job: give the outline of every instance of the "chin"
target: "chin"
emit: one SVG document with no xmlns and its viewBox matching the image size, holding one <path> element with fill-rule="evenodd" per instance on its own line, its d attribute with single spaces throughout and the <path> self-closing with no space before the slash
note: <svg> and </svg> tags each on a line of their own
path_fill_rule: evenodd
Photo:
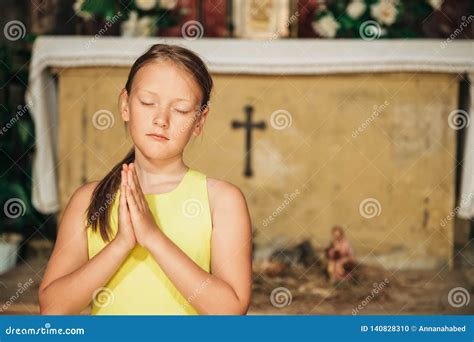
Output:
<svg viewBox="0 0 474 342">
<path fill-rule="evenodd" d="M 143 156 L 148 159 L 168 159 L 175 156 L 180 152 L 178 150 L 177 152 L 174 148 L 170 148 L 166 146 L 142 146 L 136 145 L 136 146 L 140 151 Z"/>
</svg>

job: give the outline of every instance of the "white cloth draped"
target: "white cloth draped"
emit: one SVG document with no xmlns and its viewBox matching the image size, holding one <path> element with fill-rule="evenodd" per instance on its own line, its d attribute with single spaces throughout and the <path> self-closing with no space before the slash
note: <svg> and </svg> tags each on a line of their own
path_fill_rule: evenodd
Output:
<svg viewBox="0 0 474 342">
<path fill-rule="evenodd" d="M 468 119 L 464 121 L 467 123 L 464 145 L 463 166 L 461 184 L 461 191 L 458 203 L 457 215 L 461 218 L 466 219 L 470 219 L 474 217 L 474 73 L 469 73 L 470 97 Z M 473 50 L 472 58 L 474 59 L 474 52 Z"/>
</svg>

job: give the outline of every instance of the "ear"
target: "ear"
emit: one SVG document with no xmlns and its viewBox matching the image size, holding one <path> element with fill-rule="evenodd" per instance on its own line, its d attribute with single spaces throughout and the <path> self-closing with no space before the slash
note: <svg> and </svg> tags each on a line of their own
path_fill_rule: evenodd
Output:
<svg viewBox="0 0 474 342">
<path fill-rule="evenodd" d="M 127 89 L 123 89 L 120 95 L 120 110 L 122 118 L 125 122 L 128 122 L 130 119 L 130 115 L 128 102 L 129 98 L 128 93 L 126 90 Z"/>
<path fill-rule="evenodd" d="M 197 118 L 195 125 L 194 132 L 193 130 L 193 135 L 198 136 L 199 136 L 202 131 L 205 122 L 209 111 L 209 105 L 206 106 L 206 107 L 200 114 Z"/>
</svg>

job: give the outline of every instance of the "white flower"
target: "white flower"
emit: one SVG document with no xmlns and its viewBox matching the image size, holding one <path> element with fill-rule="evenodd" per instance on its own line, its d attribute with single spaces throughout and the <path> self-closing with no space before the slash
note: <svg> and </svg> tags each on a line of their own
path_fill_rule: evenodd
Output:
<svg viewBox="0 0 474 342">
<path fill-rule="evenodd" d="M 136 30 L 136 36 L 141 37 L 147 37 L 152 35 L 153 31 L 153 22 L 152 17 L 148 16 L 144 16 L 138 20 Z"/>
<path fill-rule="evenodd" d="M 171 10 L 175 8 L 178 2 L 178 0 L 160 0 L 160 7 L 161 7 L 167 10 Z"/>
<path fill-rule="evenodd" d="M 135 0 L 136 7 L 141 10 L 146 11 L 150 10 L 156 7 L 157 3 L 157 0 Z"/>
<path fill-rule="evenodd" d="M 330 14 L 324 16 L 318 20 L 312 23 L 312 26 L 314 30 L 322 36 L 331 38 L 335 36 L 337 31 L 340 26 L 340 24 L 335 20 L 334 16 L 330 13 Z"/>
<path fill-rule="evenodd" d="M 388 26 L 392 25 L 395 21 L 397 16 L 397 11 L 395 6 L 397 3 L 397 1 L 387 0 L 380 0 L 379 2 L 372 5 L 370 9 L 372 17 L 376 19 L 380 23 L 384 24 Z"/>
<path fill-rule="evenodd" d="M 124 21 L 121 25 L 121 30 L 122 36 L 131 37 L 146 37 L 151 36 L 154 32 L 154 27 L 153 18 L 150 16 L 144 16 L 138 19 L 138 15 L 136 11 L 131 11 L 128 20 Z"/>
<path fill-rule="evenodd" d="M 82 10 L 82 7 L 85 1 L 86 0 L 76 0 L 74 4 L 73 3 L 73 8 L 77 16 L 78 16 L 86 20 L 88 20 L 92 18 L 93 17 L 91 13 Z"/>
<path fill-rule="evenodd" d="M 121 33 L 122 35 L 127 37 L 131 37 L 135 36 L 137 28 L 138 15 L 136 11 L 130 11 L 128 20 L 125 21 L 121 23 Z"/>
<path fill-rule="evenodd" d="M 440 10 L 444 2 L 444 0 L 428 0 L 429 3 L 434 10 Z"/>
<path fill-rule="evenodd" d="M 73 5 L 73 8 L 76 13 L 80 12 L 85 0 L 76 0 Z"/>
<path fill-rule="evenodd" d="M 357 19 L 358 18 L 364 13 L 366 9 L 366 5 L 364 1 L 362 0 L 354 0 L 348 5 L 346 10 L 348 15 L 353 19 Z"/>
</svg>

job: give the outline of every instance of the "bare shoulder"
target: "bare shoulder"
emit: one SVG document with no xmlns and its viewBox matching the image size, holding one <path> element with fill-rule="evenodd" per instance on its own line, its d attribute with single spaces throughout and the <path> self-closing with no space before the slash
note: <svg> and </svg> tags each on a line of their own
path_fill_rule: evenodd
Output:
<svg viewBox="0 0 474 342">
<path fill-rule="evenodd" d="M 246 207 L 246 202 L 245 197 L 240 188 L 230 182 L 214 178 L 207 177 L 207 187 L 209 196 L 209 200 L 212 214 L 217 209 L 215 208 L 228 209 L 234 208 L 237 206 L 242 206 Z"/>
<path fill-rule="evenodd" d="M 236 200 L 244 198 L 243 194 L 239 187 L 227 181 L 222 180 L 215 178 L 208 177 L 207 180 L 208 180 L 207 185 L 209 196 L 215 199 L 222 200 Z"/>
<path fill-rule="evenodd" d="M 99 183 L 99 181 L 91 181 L 93 182 L 86 183 L 81 186 L 77 188 L 74 194 L 80 197 L 90 197 L 95 189 Z"/>
<path fill-rule="evenodd" d="M 70 202 L 74 202 L 78 204 L 88 204 L 90 201 L 93 192 L 99 183 L 99 181 L 94 181 L 87 183 L 77 188 L 71 197 Z"/>
<path fill-rule="evenodd" d="M 63 217 L 68 215 L 71 211 L 76 213 L 80 212 L 82 213 L 88 208 L 93 192 L 99 183 L 98 181 L 95 181 L 84 184 L 77 188 L 71 196 L 67 205 L 62 214 Z"/>
</svg>

